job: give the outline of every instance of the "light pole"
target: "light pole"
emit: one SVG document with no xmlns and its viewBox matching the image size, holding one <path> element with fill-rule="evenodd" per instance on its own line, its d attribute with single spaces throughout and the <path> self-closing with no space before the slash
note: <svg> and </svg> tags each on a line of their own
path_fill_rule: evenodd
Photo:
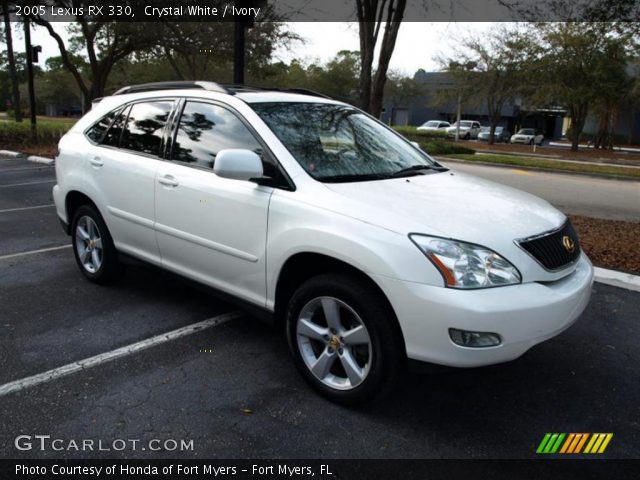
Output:
<svg viewBox="0 0 640 480">
<path fill-rule="evenodd" d="M 30 116 L 32 139 L 35 140 L 36 134 L 36 117 L 35 94 L 34 89 L 33 66 L 33 51 L 31 43 L 30 30 L 30 23 L 28 18 L 25 18 L 24 24 L 25 42 L 25 48 L 27 64 L 28 85 L 28 89 L 30 112 Z"/>
</svg>

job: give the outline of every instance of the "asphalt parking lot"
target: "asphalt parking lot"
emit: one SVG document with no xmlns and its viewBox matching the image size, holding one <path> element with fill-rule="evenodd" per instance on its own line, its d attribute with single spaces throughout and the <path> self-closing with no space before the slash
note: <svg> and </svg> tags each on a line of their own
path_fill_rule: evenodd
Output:
<svg viewBox="0 0 640 480">
<path fill-rule="evenodd" d="M 532 458 L 545 432 L 612 432 L 614 436 L 604 456 L 611 459 L 640 457 L 640 331 L 638 320 L 640 293 L 595 284 L 591 305 L 576 324 L 562 335 L 536 347 L 515 362 L 478 369 L 409 373 L 391 398 L 355 410 L 332 405 L 313 393 L 295 371 L 281 334 L 247 316 L 68 375 L 0 396 L 0 458 L 193 458 Z M 147 267 L 130 267 L 119 285 L 100 287 L 86 282 L 75 266 L 68 240 L 57 222 L 50 194 L 54 181 L 54 168 L 16 159 L 0 159 L 0 386 L 236 310 L 232 306 L 174 276 Z M 121 451 L 19 450 L 13 445 L 17 435 L 44 435 L 67 440 L 96 439 L 110 445 L 114 439 L 194 440 L 192 451 L 125 450 Z"/>
</svg>

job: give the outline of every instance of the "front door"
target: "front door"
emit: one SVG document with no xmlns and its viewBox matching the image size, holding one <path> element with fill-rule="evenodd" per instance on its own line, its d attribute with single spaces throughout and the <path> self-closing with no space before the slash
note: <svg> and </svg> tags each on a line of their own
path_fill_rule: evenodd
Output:
<svg viewBox="0 0 640 480">
<path fill-rule="evenodd" d="M 180 116 L 177 131 L 168 161 L 162 163 L 157 172 L 156 197 L 156 232 L 163 265 L 169 269 L 260 305 L 265 305 L 265 257 L 268 211 L 272 189 L 247 181 L 225 179 L 213 174 L 213 165 L 217 153 L 222 149 L 239 148 L 260 151 L 260 145 L 253 135 L 233 112 L 219 105 L 197 101 L 187 101 Z"/>
</svg>

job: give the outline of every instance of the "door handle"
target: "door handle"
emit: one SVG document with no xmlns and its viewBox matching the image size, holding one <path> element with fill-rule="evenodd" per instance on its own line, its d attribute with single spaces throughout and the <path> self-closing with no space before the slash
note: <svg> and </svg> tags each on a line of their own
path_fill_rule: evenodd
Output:
<svg viewBox="0 0 640 480">
<path fill-rule="evenodd" d="M 89 160 L 89 162 L 95 167 L 102 167 L 104 163 L 103 160 L 100 159 L 100 157 L 94 157 Z"/>
<path fill-rule="evenodd" d="M 180 184 L 179 183 L 176 179 L 176 178 L 171 175 L 166 175 L 159 177 L 158 181 L 161 184 L 168 187 L 176 187 Z"/>
</svg>

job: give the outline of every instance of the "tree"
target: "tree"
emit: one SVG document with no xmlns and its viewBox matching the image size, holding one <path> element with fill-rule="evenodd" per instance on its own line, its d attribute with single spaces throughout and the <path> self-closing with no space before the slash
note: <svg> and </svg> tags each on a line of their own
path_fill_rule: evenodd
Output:
<svg viewBox="0 0 640 480">
<path fill-rule="evenodd" d="M 212 77 L 219 81 L 227 80 L 233 56 L 233 30 L 234 26 L 232 22 L 165 22 L 160 25 L 161 33 L 158 44 L 154 49 L 155 56 L 166 59 L 177 78 L 194 80 Z M 257 23 L 247 31 L 246 44 L 247 70 L 255 77 L 260 76 L 260 72 L 265 69 L 270 60 L 275 49 L 299 40 L 298 36 L 287 30 L 269 7 L 261 15 L 262 21 Z"/>
<path fill-rule="evenodd" d="M 72 75 L 83 95 L 85 111 L 90 108 L 93 99 L 104 96 L 105 88 L 110 72 L 117 63 L 125 59 L 135 52 L 148 48 L 158 41 L 157 32 L 154 28 L 145 28 L 141 24 L 130 22 L 100 21 L 90 21 L 86 15 L 74 15 L 74 21 L 68 28 L 71 38 L 68 46 L 54 28 L 53 23 L 37 16 L 32 16 L 33 22 L 45 28 L 57 44 L 63 64 Z M 58 7 L 75 7 L 84 6 L 86 11 L 90 2 L 71 0 L 51 0 Z M 85 49 L 87 53 L 88 63 L 77 64 L 78 56 Z"/>
<path fill-rule="evenodd" d="M 394 49 L 398 33 L 404 14 L 406 6 L 406 0 L 356 0 L 356 10 L 359 27 L 360 47 L 360 78 L 359 87 L 360 107 L 378 118 L 381 114 L 383 97 L 390 60 Z M 375 75 L 373 73 L 374 54 L 383 22 L 384 30 Z"/>
<path fill-rule="evenodd" d="M 2 0 L 2 9 L 4 24 L 5 41 L 7 48 L 7 60 L 12 90 L 12 99 L 15 122 L 22 122 L 22 115 L 18 77 L 13 47 L 12 32 L 10 17 L 10 12 L 9 5 L 7 0 Z"/>
<path fill-rule="evenodd" d="M 544 101 L 556 101 L 567 109 L 571 122 L 571 149 L 577 152 L 580 139 L 588 114 L 595 104 L 615 104 L 618 92 L 611 90 L 620 84 L 620 69 L 630 58 L 623 54 L 637 41 L 635 30 L 638 26 L 612 22 L 556 22 L 554 23 L 535 24 L 529 32 L 531 50 L 535 51 L 533 63 L 536 73 L 536 82 L 539 86 L 533 98 Z M 618 73 L 612 75 L 609 70 L 613 67 Z M 618 56 L 618 61 L 611 57 L 614 53 Z"/>
<path fill-rule="evenodd" d="M 522 92 L 528 63 L 527 54 L 528 42 L 518 30 L 502 28 L 481 39 L 470 39 L 464 42 L 462 47 L 453 58 L 445 59 L 449 71 L 459 86 L 460 90 L 485 102 L 490 125 L 489 143 L 493 145 L 495 138 L 495 130 L 501 118 L 504 106 Z"/>
</svg>

